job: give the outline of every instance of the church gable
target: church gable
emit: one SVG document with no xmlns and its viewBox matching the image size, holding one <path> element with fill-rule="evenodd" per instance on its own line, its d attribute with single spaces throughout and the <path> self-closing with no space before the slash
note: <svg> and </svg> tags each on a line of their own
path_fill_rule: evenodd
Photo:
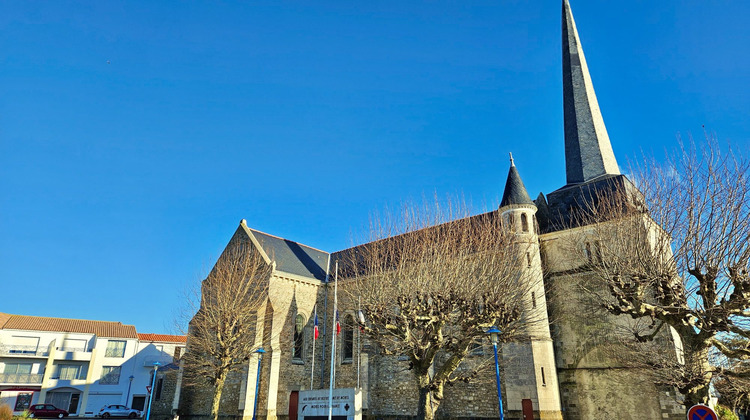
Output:
<svg viewBox="0 0 750 420">
<path fill-rule="evenodd" d="M 327 272 L 329 253 L 299 243 L 275 236 L 247 227 L 243 219 L 240 227 L 257 247 L 266 255 L 269 261 L 276 264 L 275 270 L 304 277 L 325 281 Z"/>
</svg>

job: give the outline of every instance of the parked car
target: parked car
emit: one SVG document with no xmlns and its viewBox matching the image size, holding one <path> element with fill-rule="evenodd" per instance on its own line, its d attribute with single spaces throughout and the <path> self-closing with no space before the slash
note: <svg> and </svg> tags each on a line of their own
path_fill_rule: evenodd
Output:
<svg viewBox="0 0 750 420">
<path fill-rule="evenodd" d="M 141 411 L 129 408 L 123 405 L 106 405 L 100 409 L 99 413 L 96 414 L 96 417 L 108 418 L 113 417 L 126 417 L 132 419 L 143 416 Z"/>
<path fill-rule="evenodd" d="M 31 418 L 61 418 L 66 417 L 69 415 L 68 411 L 61 409 L 57 408 L 51 404 L 34 404 L 29 407 L 28 411 Z"/>
</svg>

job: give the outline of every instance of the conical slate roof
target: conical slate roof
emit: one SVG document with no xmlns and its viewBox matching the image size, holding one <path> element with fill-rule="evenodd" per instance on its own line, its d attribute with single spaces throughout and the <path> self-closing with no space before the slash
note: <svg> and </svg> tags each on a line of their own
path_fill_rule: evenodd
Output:
<svg viewBox="0 0 750 420">
<path fill-rule="evenodd" d="M 527 191 L 515 166 L 512 156 L 511 157 L 511 165 L 506 182 L 504 193 L 500 205 L 500 207 L 517 204 L 533 204 L 535 203 L 531 200 Z"/>
<path fill-rule="evenodd" d="M 616 175 L 620 173 L 600 110 L 568 0 L 563 0 L 562 16 L 563 88 L 566 171 L 568 184 L 583 183 L 604 175 Z"/>
</svg>

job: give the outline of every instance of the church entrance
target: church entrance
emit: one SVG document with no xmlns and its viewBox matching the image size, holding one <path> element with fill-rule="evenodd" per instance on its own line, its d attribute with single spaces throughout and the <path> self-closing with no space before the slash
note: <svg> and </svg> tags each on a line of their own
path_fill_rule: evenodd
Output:
<svg viewBox="0 0 750 420">
<path fill-rule="evenodd" d="M 523 420 L 532 420 L 534 419 L 533 410 L 533 405 L 531 400 L 529 399 L 522 399 L 522 404 Z"/>
<path fill-rule="evenodd" d="M 288 414 L 289 416 L 289 420 L 298 420 L 298 407 L 299 391 L 291 391 L 290 395 L 289 404 L 289 410 Z"/>
</svg>

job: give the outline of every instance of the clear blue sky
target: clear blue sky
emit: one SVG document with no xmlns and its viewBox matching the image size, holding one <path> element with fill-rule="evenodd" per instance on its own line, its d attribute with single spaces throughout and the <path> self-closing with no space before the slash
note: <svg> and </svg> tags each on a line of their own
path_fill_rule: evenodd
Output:
<svg viewBox="0 0 750 420">
<path fill-rule="evenodd" d="M 371 213 L 426 194 L 463 194 L 476 204 L 497 205 L 508 169 L 507 153 L 511 150 L 530 194 L 552 191 L 565 183 L 561 86 L 561 1 L 492 1 L 294 2 L 62 2 L 2 1 L 0 12 L 0 312 L 117 321 L 135 325 L 140 332 L 167 332 L 182 289 L 205 273 L 243 218 L 254 228 L 331 252 L 349 246 L 353 234 L 361 231 Z M 702 138 L 702 126 L 741 150 L 750 150 L 750 1 L 601 1 L 573 0 L 572 6 L 603 114 L 621 167 L 642 150 L 658 153 L 675 146 L 678 133 Z"/>
</svg>

